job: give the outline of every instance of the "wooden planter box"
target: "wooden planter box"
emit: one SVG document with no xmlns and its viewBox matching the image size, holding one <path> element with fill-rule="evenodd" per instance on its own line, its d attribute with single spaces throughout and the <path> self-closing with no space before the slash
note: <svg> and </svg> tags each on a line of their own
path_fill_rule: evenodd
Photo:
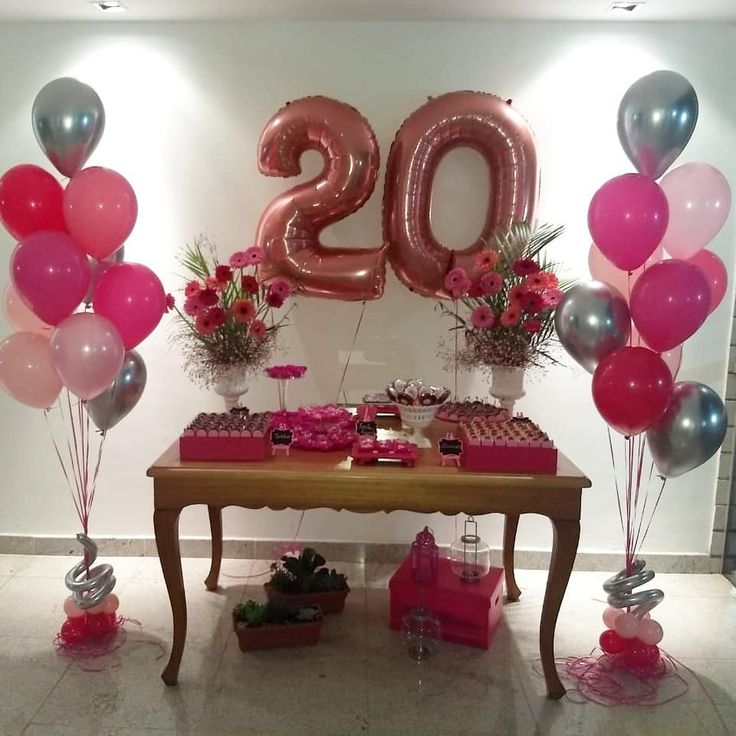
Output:
<svg viewBox="0 0 736 736">
<path fill-rule="evenodd" d="M 325 614 L 342 612 L 344 608 L 347 595 L 350 591 L 349 586 L 342 590 L 335 591 L 301 594 L 283 594 L 273 589 L 270 583 L 265 583 L 264 587 L 268 600 L 280 603 L 291 608 L 299 608 L 305 606 L 319 606 Z"/>
<path fill-rule="evenodd" d="M 247 627 L 239 624 L 233 614 L 233 625 L 238 641 L 240 650 L 244 652 L 265 649 L 300 646 L 315 646 L 319 641 L 322 621 L 279 624 L 266 624 L 256 627 Z"/>
</svg>

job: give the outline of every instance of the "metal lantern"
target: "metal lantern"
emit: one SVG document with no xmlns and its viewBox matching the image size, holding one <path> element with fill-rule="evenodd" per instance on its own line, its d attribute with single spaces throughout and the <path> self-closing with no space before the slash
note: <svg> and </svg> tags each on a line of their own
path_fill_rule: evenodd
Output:
<svg viewBox="0 0 736 736">
<path fill-rule="evenodd" d="M 418 582 L 431 582 L 436 579 L 438 566 L 439 550 L 432 532 L 426 525 L 423 530 L 417 534 L 415 539 L 411 546 L 411 554 L 412 578 Z"/>
<path fill-rule="evenodd" d="M 477 524 L 472 516 L 469 516 L 465 522 L 463 535 L 452 543 L 450 550 L 451 569 L 460 579 L 466 582 L 473 582 L 488 574 L 490 570 L 490 548 L 480 537 L 477 532 Z"/>
</svg>

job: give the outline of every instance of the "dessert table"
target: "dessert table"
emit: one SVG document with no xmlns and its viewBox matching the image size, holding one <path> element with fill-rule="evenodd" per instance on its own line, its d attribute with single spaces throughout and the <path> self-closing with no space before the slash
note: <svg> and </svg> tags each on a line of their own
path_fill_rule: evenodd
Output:
<svg viewBox="0 0 736 736">
<path fill-rule="evenodd" d="M 443 466 L 435 450 L 423 450 L 414 469 L 392 464 L 369 466 L 354 464 L 347 451 L 315 452 L 293 450 L 289 456 L 280 455 L 261 462 L 182 462 L 176 442 L 147 470 L 154 484 L 154 526 L 158 552 L 170 600 L 173 620 L 173 638 L 170 658 L 161 676 L 167 685 L 176 685 L 186 638 L 187 611 L 179 545 L 178 524 L 182 508 L 196 504 L 207 505 L 212 533 L 212 557 L 210 571 L 204 583 L 209 591 L 217 589 L 222 553 L 222 509 L 227 506 L 280 510 L 326 508 L 368 513 L 402 510 L 423 513 L 465 514 L 477 516 L 490 513 L 505 514 L 503 557 L 508 601 L 517 601 L 521 593 L 514 578 L 514 547 L 519 516 L 530 512 L 550 518 L 554 535 L 547 585 L 541 613 L 539 640 L 541 658 L 549 698 L 560 699 L 565 691 L 556 670 L 554 660 L 554 634 L 559 611 L 574 562 L 579 538 L 582 489 L 591 486 L 589 479 L 559 452 L 557 474 L 490 474 Z M 456 427 L 437 420 L 425 433 L 436 440 Z M 383 425 L 392 435 L 398 420 L 389 420 Z"/>
</svg>

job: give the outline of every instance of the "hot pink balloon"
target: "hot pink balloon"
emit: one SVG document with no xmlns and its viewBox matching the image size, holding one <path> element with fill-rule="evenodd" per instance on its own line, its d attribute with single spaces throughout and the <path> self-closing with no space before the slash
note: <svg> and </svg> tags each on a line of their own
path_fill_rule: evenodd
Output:
<svg viewBox="0 0 736 736">
<path fill-rule="evenodd" d="M 633 321 L 642 338 L 653 350 L 660 352 L 671 350 L 694 334 L 707 318 L 710 303 L 711 291 L 707 279 L 696 266 L 678 259 L 671 259 L 654 265 L 641 276 L 632 290 L 630 308 Z"/>
<path fill-rule="evenodd" d="M 610 179 L 595 193 L 589 207 L 588 216 L 589 229 L 595 243 L 606 258 L 615 266 L 625 271 L 632 271 L 642 266 L 653 253 L 664 235 L 668 221 L 668 205 L 664 192 L 651 178 L 638 174 L 627 174 Z"/>
<path fill-rule="evenodd" d="M 130 234 L 135 224 L 137 216 L 137 201 L 133 189 L 125 178 L 113 170 L 101 167 L 91 167 L 82 170 L 71 179 L 64 193 L 64 215 L 68 231 L 87 254 L 98 259 L 103 259 L 113 254 L 124 242 Z"/>
<path fill-rule="evenodd" d="M 150 334 L 158 324 L 165 311 L 166 305 L 166 296 L 161 282 L 152 270 L 141 264 L 125 262 L 109 266 L 100 277 L 93 295 L 93 305 L 96 313 L 108 319 L 116 327 L 122 338 L 126 350 L 132 349 Z"/>
<path fill-rule="evenodd" d="M 628 302 L 630 295 L 630 290 L 644 271 L 656 263 L 662 260 L 664 253 L 663 249 L 658 245 L 653 254 L 649 257 L 644 265 L 631 272 L 623 271 L 612 264 L 600 251 L 596 245 L 592 243 L 589 252 L 588 261 L 589 271 L 593 279 L 604 282 L 617 289 Z"/>
<path fill-rule="evenodd" d="M 53 364 L 57 374 L 68 389 L 82 400 L 93 399 L 107 389 L 116 378 L 123 364 L 125 351 L 121 338 L 114 326 L 105 318 L 90 312 L 84 312 L 71 315 L 59 325 L 51 337 L 51 348 Z"/>
<path fill-rule="evenodd" d="M 20 297 L 12 284 L 8 284 L 5 290 L 3 300 L 5 312 L 8 320 L 16 330 L 21 331 L 32 332 L 50 337 L 54 328 L 40 320 L 26 305 Z"/>
<path fill-rule="evenodd" d="M 44 322 L 50 325 L 57 325 L 74 311 L 84 298 L 91 280 L 91 271 L 85 254 L 68 234 L 58 231 L 41 231 L 28 236 L 16 248 L 11 259 L 11 276 L 14 287 L 27 306 Z"/>
<path fill-rule="evenodd" d="M 45 409 L 54 403 L 63 385 L 53 367 L 51 349 L 48 337 L 29 332 L 19 332 L 10 336 L 0 343 L 0 385 L 12 398 L 31 407 Z"/>
<path fill-rule="evenodd" d="M 677 167 L 663 177 L 660 184 L 668 200 L 670 216 L 668 225 L 662 241 L 663 248 L 675 258 L 689 259 L 708 244 L 722 228 L 729 214 L 731 203 L 731 191 L 727 180 L 719 170 L 705 163 L 692 162 Z"/>
<path fill-rule="evenodd" d="M 727 271 L 721 259 L 714 253 L 704 248 L 686 261 L 699 268 L 708 281 L 711 292 L 711 296 L 709 308 L 709 313 L 713 312 L 724 298 L 727 289 L 728 279 Z"/>
</svg>

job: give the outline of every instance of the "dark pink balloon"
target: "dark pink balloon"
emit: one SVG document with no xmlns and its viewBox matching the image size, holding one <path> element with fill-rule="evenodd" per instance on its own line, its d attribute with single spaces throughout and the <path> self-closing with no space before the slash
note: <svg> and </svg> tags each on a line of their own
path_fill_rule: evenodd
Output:
<svg viewBox="0 0 736 736">
<path fill-rule="evenodd" d="M 135 224 L 137 216 L 137 202 L 133 189 L 124 177 L 113 170 L 101 167 L 91 167 L 82 170 L 73 176 L 64 192 L 64 215 L 68 231 L 87 254 L 97 259 L 103 259 L 113 254 L 124 242 L 130 234 Z"/>
<path fill-rule="evenodd" d="M 449 270 L 459 266 L 471 273 L 475 268 L 475 256 L 493 241 L 494 233 L 520 221 L 532 222 L 538 193 L 538 172 L 535 140 L 528 123 L 508 102 L 490 94 L 468 91 L 457 91 L 431 99 L 415 111 L 402 125 L 392 145 L 387 163 L 383 210 L 384 240 L 390 245 L 389 260 L 399 279 L 412 290 L 425 296 L 451 298 L 444 286 L 444 279 Z M 487 206 L 485 222 L 478 240 L 463 251 L 451 251 L 436 240 L 431 230 L 430 211 L 434 175 L 441 158 L 457 147 L 473 147 L 488 163 L 491 193 Z"/>
<path fill-rule="evenodd" d="M 662 239 L 668 224 L 668 205 L 666 196 L 658 184 L 648 177 L 632 173 L 616 177 L 608 181 L 595 193 L 589 207 L 588 216 L 589 229 L 595 243 L 603 255 L 615 266 L 625 271 L 632 271 L 643 265 L 652 255 Z"/>
<path fill-rule="evenodd" d="M 728 280 L 728 273 L 722 261 L 716 254 L 709 250 L 703 249 L 687 260 L 687 262 L 699 268 L 707 280 L 710 288 L 711 298 L 709 304 L 709 313 L 713 312 L 723 299 L 727 290 Z"/>
<path fill-rule="evenodd" d="M 658 352 L 671 350 L 694 334 L 708 317 L 711 295 L 711 290 L 706 278 L 698 267 L 678 259 L 671 259 L 656 264 L 645 271 L 633 288 L 630 301 L 630 309 L 633 321 L 643 340 L 654 350 Z"/>
<path fill-rule="evenodd" d="M 150 334 L 158 324 L 165 311 L 166 297 L 162 284 L 154 272 L 142 264 L 123 262 L 109 266 L 99 278 L 93 296 L 93 305 L 95 313 L 108 319 L 115 327 L 122 338 L 125 350 L 133 349 Z"/>
<path fill-rule="evenodd" d="M 624 435 L 636 435 L 647 429 L 665 412 L 672 392 L 673 380 L 670 370 L 657 353 L 642 347 L 623 347 L 604 357 L 595 370 L 592 383 L 592 392 L 595 405 L 604 420 L 614 429 Z"/>
<path fill-rule="evenodd" d="M 91 271 L 85 254 L 67 233 L 56 231 L 41 231 L 28 236 L 16 248 L 11 259 L 11 278 L 16 291 L 29 308 L 46 324 L 57 325 L 74 311 L 84 298 L 91 279 Z"/>
<path fill-rule="evenodd" d="M 373 130 L 356 109 L 342 102 L 325 97 L 315 96 L 297 100 L 280 109 L 266 125 L 258 145 L 258 163 L 260 172 L 268 176 L 292 177 L 301 174 L 300 157 L 307 150 L 318 150 L 326 162 L 323 171 L 314 179 L 294 187 L 276 197 L 264 210 L 257 227 L 256 242 L 265 252 L 266 258 L 259 268 L 261 277 L 268 281 L 278 276 L 286 277 L 297 285 L 300 295 L 347 300 L 375 299 L 384 294 L 386 247 L 362 248 L 326 247 L 319 242 L 320 234 L 326 227 L 343 219 L 363 206 L 373 191 L 379 166 L 379 151 Z"/>
</svg>

